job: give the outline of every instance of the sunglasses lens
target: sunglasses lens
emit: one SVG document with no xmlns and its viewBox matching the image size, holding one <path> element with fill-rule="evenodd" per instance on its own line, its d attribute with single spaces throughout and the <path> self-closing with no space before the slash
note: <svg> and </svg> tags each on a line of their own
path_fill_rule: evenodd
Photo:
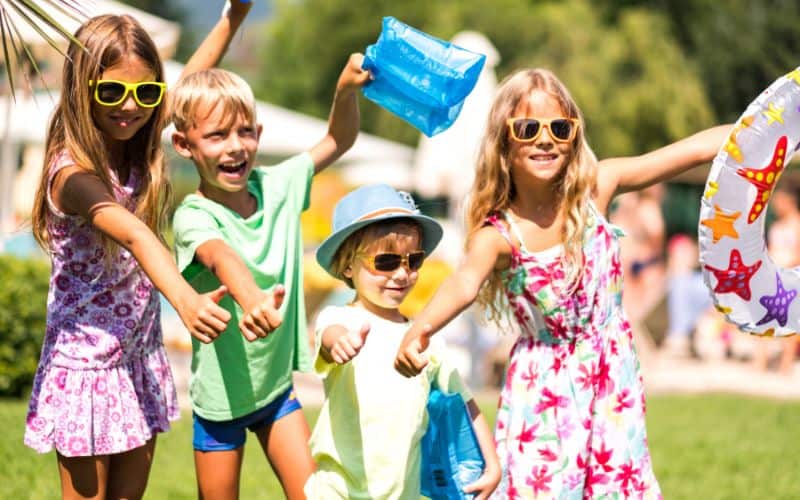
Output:
<svg viewBox="0 0 800 500">
<path fill-rule="evenodd" d="M 376 270 L 381 271 L 392 271 L 396 269 L 400 266 L 402 261 L 402 257 L 397 254 L 385 253 L 375 255 L 374 260 L 374 266 Z"/>
<path fill-rule="evenodd" d="M 123 84 L 113 82 L 101 82 L 97 88 L 97 97 L 100 102 L 104 103 L 113 104 L 119 102 L 124 97 L 126 90 Z"/>
<path fill-rule="evenodd" d="M 145 105 L 154 105 L 160 101 L 163 91 L 163 87 L 152 83 L 141 83 L 136 89 L 136 95 L 140 102 Z"/>
<path fill-rule="evenodd" d="M 408 259 L 408 265 L 410 270 L 415 271 L 419 269 L 422 265 L 425 257 L 425 252 L 416 252 L 409 254 Z"/>
<path fill-rule="evenodd" d="M 573 126 L 571 121 L 563 119 L 555 119 L 550 124 L 550 130 L 555 138 L 562 140 L 567 140 L 571 135 Z"/>
<path fill-rule="evenodd" d="M 520 140 L 529 140 L 536 136 L 539 131 L 541 125 L 540 125 L 539 121 L 532 119 L 518 119 L 513 122 L 513 132 L 515 137 Z"/>
</svg>

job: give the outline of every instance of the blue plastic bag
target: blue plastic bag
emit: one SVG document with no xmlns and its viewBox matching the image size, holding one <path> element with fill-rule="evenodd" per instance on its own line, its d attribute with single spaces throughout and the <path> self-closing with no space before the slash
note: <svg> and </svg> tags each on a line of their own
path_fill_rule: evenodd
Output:
<svg viewBox="0 0 800 500">
<path fill-rule="evenodd" d="M 363 94 L 369 99 L 407 121 L 430 137 L 449 128 L 458 116 L 465 100 L 476 84 L 486 59 L 484 55 L 472 52 L 412 28 L 392 17 L 384 17 L 382 31 L 376 43 L 367 47 L 362 67 L 372 73 L 374 80 L 362 88 Z"/>
<path fill-rule="evenodd" d="M 485 467 L 485 462 L 478 443 L 467 408 L 460 394 L 446 395 L 439 390 L 431 388 L 427 408 L 429 417 L 428 428 L 421 442 L 421 493 L 434 500 L 457 500 L 473 498 L 473 494 L 464 493 L 463 488 L 475 481 L 481 476 Z"/>
</svg>

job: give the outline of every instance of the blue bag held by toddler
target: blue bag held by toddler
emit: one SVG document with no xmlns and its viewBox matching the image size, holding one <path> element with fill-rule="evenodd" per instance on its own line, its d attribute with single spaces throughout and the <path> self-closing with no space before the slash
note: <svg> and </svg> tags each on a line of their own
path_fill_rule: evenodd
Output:
<svg viewBox="0 0 800 500">
<path fill-rule="evenodd" d="M 426 408 L 429 416 L 428 428 L 421 442 L 421 493 L 434 500 L 459 500 L 475 497 L 463 492 L 463 488 L 479 478 L 483 472 L 485 465 L 466 405 L 460 394 L 447 395 L 432 387 Z"/>
<path fill-rule="evenodd" d="M 362 93 L 369 99 L 407 121 L 430 137 L 449 128 L 458 116 L 465 100 L 476 84 L 486 59 L 484 55 L 472 52 L 412 28 L 392 17 L 384 17 L 381 33 L 376 43 L 367 47 L 362 67 L 370 71 L 374 79 L 362 88 Z"/>
</svg>

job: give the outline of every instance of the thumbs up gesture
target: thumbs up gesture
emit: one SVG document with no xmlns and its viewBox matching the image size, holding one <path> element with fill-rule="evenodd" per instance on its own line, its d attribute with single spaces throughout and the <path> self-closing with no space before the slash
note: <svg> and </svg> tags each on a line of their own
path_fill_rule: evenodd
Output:
<svg viewBox="0 0 800 500">
<path fill-rule="evenodd" d="M 344 364 L 352 360 L 360 352 L 364 345 L 370 330 L 370 324 L 364 323 L 358 331 L 349 330 L 345 330 L 333 341 L 328 350 L 331 358 L 336 364 Z"/>
<path fill-rule="evenodd" d="M 176 305 L 176 310 L 191 335 L 203 343 L 210 343 L 224 331 L 231 316 L 229 312 L 217 304 L 227 293 L 226 287 L 221 286 L 215 290 L 201 295 L 189 288 L 185 295 Z"/>
<path fill-rule="evenodd" d="M 246 311 L 239 324 L 240 330 L 245 338 L 251 342 L 259 338 L 263 338 L 276 329 L 282 324 L 282 317 L 279 311 L 285 296 L 285 288 L 281 285 L 277 285 L 271 293 L 264 294 L 258 302 L 250 310 Z"/>
</svg>

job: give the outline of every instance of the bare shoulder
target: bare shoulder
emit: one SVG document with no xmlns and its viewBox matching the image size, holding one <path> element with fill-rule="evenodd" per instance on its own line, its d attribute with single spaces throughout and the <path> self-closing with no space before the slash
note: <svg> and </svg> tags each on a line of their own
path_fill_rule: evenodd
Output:
<svg viewBox="0 0 800 500">
<path fill-rule="evenodd" d="M 499 230 L 495 227 L 490 225 L 485 225 L 473 233 L 467 240 L 467 253 L 468 257 L 485 259 L 491 259 L 495 261 L 494 269 L 506 269 L 510 264 L 510 259 L 512 250 L 511 243 L 503 237 Z M 500 223 L 505 224 L 502 220 Z"/>
</svg>

